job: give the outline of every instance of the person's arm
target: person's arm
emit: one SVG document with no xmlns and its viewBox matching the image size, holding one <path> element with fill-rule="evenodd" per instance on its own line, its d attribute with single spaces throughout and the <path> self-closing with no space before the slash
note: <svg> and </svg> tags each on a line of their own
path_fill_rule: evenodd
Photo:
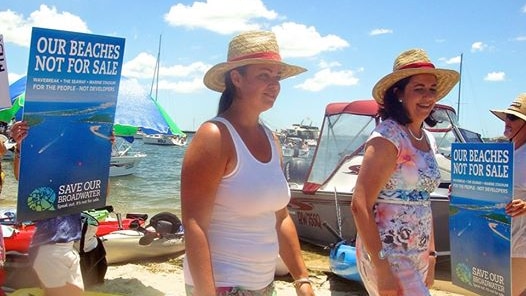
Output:
<svg viewBox="0 0 526 296">
<path fill-rule="evenodd" d="M 278 236 L 280 255 L 283 261 L 289 270 L 289 271 L 295 282 L 295 286 L 297 295 L 314 295 L 308 272 L 302 256 L 301 249 L 297 233 L 294 223 L 286 207 L 276 212 L 276 228 Z"/>
<path fill-rule="evenodd" d="M 386 184 L 394 170 L 396 165 L 397 149 L 394 144 L 383 138 L 373 138 L 368 142 L 358 176 L 356 186 L 353 195 L 351 208 L 356 227 L 359 235 L 377 273 L 377 278 L 381 279 L 378 283 L 380 292 L 390 292 L 395 294 L 398 289 L 398 285 L 392 273 L 388 260 L 380 257 L 380 251 L 382 251 L 382 245 L 378 229 L 373 212 L 373 207 L 382 188 Z"/>
<path fill-rule="evenodd" d="M 29 128 L 27 122 L 23 121 L 18 121 L 13 124 L 10 130 L 10 136 L 17 144 L 15 147 L 13 163 L 13 171 L 16 181 L 19 177 L 20 155 L 20 151 L 23 140 L 27 137 Z"/>
<path fill-rule="evenodd" d="M 431 233 L 431 235 L 429 247 L 428 252 L 429 250 L 429 263 L 428 270 L 425 281 L 426 286 L 429 288 L 434 284 L 435 272 L 435 268 L 436 264 L 437 256 L 434 237 L 434 226 L 432 222 Z"/>
<path fill-rule="evenodd" d="M 228 155 L 225 146 L 230 146 L 221 135 L 221 129 L 215 124 L 209 122 L 203 124 L 195 134 L 185 153 L 181 174 L 181 195 L 182 219 L 185 231 L 185 253 L 194 284 L 194 295 L 215 295 L 215 286 L 209 244 L 207 234 L 215 199 L 215 195 L 220 181 L 227 169 Z"/>
<path fill-rule="evenodd" d="M 0 159 L 4 156 L 7 151 L 7 149 L 5 145 L 5 142 L 9 140 L 8 139 L 5 135 L 1 134 L 0 135 Z"/>
</svg>

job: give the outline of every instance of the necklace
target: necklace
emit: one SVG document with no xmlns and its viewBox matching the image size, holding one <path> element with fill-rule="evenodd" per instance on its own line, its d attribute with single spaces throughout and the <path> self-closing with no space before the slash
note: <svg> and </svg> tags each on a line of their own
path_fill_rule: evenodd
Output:
<svg viewBox="0 0 526 296">
<path fill-rule="evenodd" d="M 420 141 L 423 139 L 424 135 L 424 133 L 422 129 L 421 128 L 422 134 L 420 137 L 416 137 L 413 133 L 409 127 L 407 127 L 408 130 L 410 134 L 415 140 Z"/>
</svg>

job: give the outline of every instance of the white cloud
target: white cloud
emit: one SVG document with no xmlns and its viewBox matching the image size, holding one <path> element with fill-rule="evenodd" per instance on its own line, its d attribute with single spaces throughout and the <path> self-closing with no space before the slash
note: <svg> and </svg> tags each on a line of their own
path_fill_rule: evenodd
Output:
<svg viewBox="0 0 526 296">
<path fill-rule="evenodd" d="M 349 86 L 356 85 L 359 81 L 354 72 L 350 70 L 346 70 L 334 71 L 329 68 L 326 68 L 319 71 L 311 78 L 307 79 L 301 84 L 295 86 L 295 88 L 299 88 L 307 91 L 318 92 L 330 86 Z"/>
<path fill-rule="evenodd" d="M 448 58 L 441 58 L 438 60 L 444 63 L 449 65 L 450 64 L 460 64 L 461 60 L 461 56 L 454 56 L 456 57 Z"/>
<path fill-rule="evenodd" d="M 90 33 L 86 23 L 78 16 L 75 15 L 68 12 L 58 12 L 55 6 L 50 7 L 44 4 L 40 5 L 39 10 L 34 11 L 26 18 L 22 15 L 10 10 L 0 11 L 0 31 L 4 36 L 4 41 L 16 44 L 25 47 L 30 47 L 31 27 L 39 27 L 53 29 L 64 29 L 64 27 L 67 23 L 67 30 L 77 32 Z"/>
<path fill-rule="evenodd" d="M 336 61 L 330 62 L 324 61 L 326 60 L 321 60 L 318 65 L 321 68 L 325 68 L 338 67 L 342 65 L 340 63 Z"/>
<path fill-rule="evenodd" d="M 378 28 L 379 29 L 374 29 L 370 31 L 369 35 L 374 36 L 379 35 L 392 34 L 393 32 L 393 30 L 392 29 Z"/>
<path fill-rule="evenodd" d="M 505 79 L 505 73 L 503 72 L 489 72 L 484 78 L 485 81 L 497 82 L 498 81 L 504 81 Z"/>
<path fill-rule="evenodd" d="M 487 47 L 487 45 L 482 42 L 478 41 L 480 42 L 474 42 L 471 47 L 471 52 L 477 52 L 485 50 Z"/>
<path fill-rule="evenodd" d="M 160 77 L 190 77 L 194 76 L 203 77 L 206 71 L 212 67 L 212 65 L 209 65 L 202 62 L 195 62 L 187 66 L 183 65 L 177 65 L 166 67 L 161 67 L 160 72 Z"/>
<path fill-rule="evenodd" d="M 222 34 L 230 34 L 236 32 L 248 30 L 260 29 L 261 25 L 253 21 L 259 19 L 273 20 L 278 17 L 277 13 L 272 10 L 268 10 L 261 0 L 206 0 L 206 2 L 195 2 L 189 6 L 178 3 L 172 6 L 169 11 L 164 17 L 165 21 L 172 26 L 178 26 L 185 27 L 190 29 L 201 28 Z"/>
<path fill-rule="evenodd" d="M 526 13 L 526 5 L 524 5 L 521 10 L 523 13 Z"/>
<path fill-rule="evenodd" d="M 189 65 L 185 65 L 161 66 L 159 73 L 159 77 L 160 77 L 158 85 L 159 89 L 168 90 L 181 93 L 189 93 L 204 88 L 202 81 L 203 74 L 212 66 L 199 62 L 195 62 Z M 123 65 L 122 75 L 131 78 L 143 80 L 148 83 L 153 79 L 156 61 L 156 57 L 150 54 L 142 52 L 132 59 Z M 168 79 L 175 79 L 173 78 L 180 79 L 175 81 L 168 81 Z"/>
<path fill-rule="evenodd" d="M 129 61 L 123 64 L 122 73 L 123 76 L 143 79 L 146 78 L 152 78 L 153 76 L 155 66 L 156 62 L 156 57 L 150 54 L 142 52 L 135 57 Z"/>
<path fill-rule="evenodd" d="M 195 77 L 192 79 L 182 81 L 178 81 L 172 82 L 174 81 L 160 80 L 159 83 L 159 90 L 169 90 L 178 93 L 192 93 L 201 89 L 205 89 L 202 79 L 202 75 L 201 77 Z"/>
<path fill-rule="evenodd" d="M 262 1 L 258 0 L 246 0 L 242 1 L 234 0 L 208 0 L 205 2 L 195 2 L 191 5 L 177 4 L 171 7 L 169 11 L 165 16 L 165 21 L 174 26 L 180 26 L 192 29 L 201 28 L 222 34 L 230 34 L 241 31 L 257 29 L 262 29 L 264 25 L 261 24 L 260 20 L 277 20 L 279 16 L 275 11 L 267 9 Z M 338 50 L 349 46 L 349 43 L 336 35 L 329 35 L 323 36 L 317 31 L 315 27 L 290 22 L 286 22 L 279 25 L 273 26 L 271 30 L 276 34 L 280 48 L 281 57 L 309 57 L 317 55 L 321 52 Z"/>
<path fill-rule="evenodd" d="M 526 41 L 526 36 L 519 36 L 515 38 L 515 41 L 520 41 L 518 42 Z"/>
<path fill-rule="evenodd" d="M 272 27 L 272 31 L 276 34 L 280 48 L 280 54 L 284 57 L 311 57 L 326 51 L 336 51 L 348 47 L 349 43 L 340 37 L 331 34 L 323 36 L 312 26 L 308 27 L 304 25 L 291 22 L 286 22 L 280 25 Z"/>
</svg>

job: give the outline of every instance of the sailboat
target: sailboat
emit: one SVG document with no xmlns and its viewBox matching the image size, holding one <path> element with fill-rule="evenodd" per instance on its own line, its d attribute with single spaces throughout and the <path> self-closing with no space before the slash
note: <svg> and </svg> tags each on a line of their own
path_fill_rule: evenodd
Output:
<svg viewBox="0 0 526 296">
<path fill-rule="evenodd" d="M 142 138 L 144 144 L 167 145 L 171 145 L 182 146 L 186 145 L 187 139 L 186 135 L 175 123 L 169 115 L 159 103 L 157 99 L 158 97 L 158 85 L 160 66 L 160 60 L 161 44 L 162 34 L 159 39 L 159 45 L 154 72 L 154 76 L 152 80 L 150 91 L 150 96 L 158 109 L 168 124 L 170 128 L 168 133 L 144 134 Z M 155 96 L 153 96 L 154 85 L 155 83 Z"/>
</svg>

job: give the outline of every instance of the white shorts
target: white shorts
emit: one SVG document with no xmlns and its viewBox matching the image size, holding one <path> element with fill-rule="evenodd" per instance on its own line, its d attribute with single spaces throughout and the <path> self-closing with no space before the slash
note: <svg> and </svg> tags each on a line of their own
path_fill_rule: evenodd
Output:
<svg viewBox="0 0 526 296">
<path fill-rule="evenodd" d="M 78 287 L 83 290 L 84 288 L 80 266 L 80 257 L 73 247 L 73 242 L 69 242 L 67 243 L 59 243 L 39 246 L 34 262 L 33 267 L 44 287 L 49 288 L 56 288 L 64 286 L 68 283 Z"/>
</svg>

